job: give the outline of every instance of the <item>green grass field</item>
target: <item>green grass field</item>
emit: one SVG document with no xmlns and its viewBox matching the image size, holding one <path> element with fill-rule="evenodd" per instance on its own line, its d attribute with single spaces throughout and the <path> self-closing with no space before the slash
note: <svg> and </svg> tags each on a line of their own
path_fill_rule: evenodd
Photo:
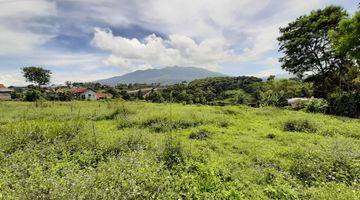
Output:
<svg viewBox="0 0 360 200">
<path fill-rule="evenodd" d="M 266 108 L 256 108 L 233 106 L 224 107 L 113 101 L 107 102 L 75 102 L 56 102 L 29 103 L 21 102 L 0 102 L 0 199 L 360 199 L 360 120 L 285 110 L 270 107 Z"/>
</svg>

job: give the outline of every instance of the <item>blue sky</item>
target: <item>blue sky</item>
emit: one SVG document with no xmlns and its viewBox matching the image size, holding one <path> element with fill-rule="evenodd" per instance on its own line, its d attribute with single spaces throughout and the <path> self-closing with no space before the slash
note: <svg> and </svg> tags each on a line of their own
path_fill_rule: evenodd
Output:
<svg viewBox="0 0 360 200">
<path fill-rule="evenodd" d="M 191 66 L 200 67 L 224 73 L 230 75 L 249 75 L 264 76 L 283 73 L 277 59 L 282 55 L 277 52 L 278 27 L 285 25 L 300 16 L 308 13 L 314 9 L 322 8 L 331 4 L 340 5 L 352 14 L 357 8 L 357 0 L 314 0 L 310 1 L 300 0 L 192 0 L 153 0 L 149 1 L 139 0 L 0 0 L 0 82 L 9 85 L 21 85 L 25 84 L 20 72 L 21 67 L 28 66 L 40 66 L 49 69 L 53 72 L 52 83 L 62 83 L 66 81 L 90 81 L 119 75 L 140 69 L 157 68 L 168 66 Z"/>
</svg>

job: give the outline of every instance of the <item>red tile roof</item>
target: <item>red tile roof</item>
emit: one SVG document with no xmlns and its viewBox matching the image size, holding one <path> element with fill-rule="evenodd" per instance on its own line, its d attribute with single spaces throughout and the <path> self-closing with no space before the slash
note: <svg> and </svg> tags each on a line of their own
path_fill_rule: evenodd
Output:
<svg viewBox="0 0 360 200">
<path fill-rule="evenodd" d="M 6 88 L 4 84 L 0 84 L 0 88 Z"/>
<path fill-rule="evenodd" d="M 96 93 L 96 98 L 99 99 L 111 98 L 113 96 L 111 94 L 105 93 Z"/>
<path fill-rule="evenodd" d="M 71 92 L 74 93 L 78 94 L 81 93 L 85 92 L 85 91 L 89 89 L 86 88 L 79 87 L 75 88 L 71 88 Z"/>
</svg>

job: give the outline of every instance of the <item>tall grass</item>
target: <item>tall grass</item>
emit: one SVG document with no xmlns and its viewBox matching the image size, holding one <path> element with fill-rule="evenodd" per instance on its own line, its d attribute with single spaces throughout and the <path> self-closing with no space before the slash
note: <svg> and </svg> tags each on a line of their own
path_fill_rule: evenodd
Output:
<svg viewBox="0 0 360 200">
<path fill-rule="evenodd" d="M 259 108 L 228 106 L 223 107 L 171 104 L 158 104 L 139 102 L 102 101 L 98 102 L 43 102 L 36 107 L 34 103 L 16 102 L 0 102 L 0 199 L 360 199 L 359 183 L 360 165 L 360 120 L 283 110 L 269 107 Z"/>
</svg>

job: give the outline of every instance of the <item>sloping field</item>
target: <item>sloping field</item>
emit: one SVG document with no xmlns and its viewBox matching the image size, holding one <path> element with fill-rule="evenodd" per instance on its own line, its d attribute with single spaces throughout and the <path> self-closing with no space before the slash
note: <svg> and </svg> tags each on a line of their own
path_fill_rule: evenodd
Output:
<svg viewBox="0 0 360 200">
<path fill-rule="evenodd" d="M 283 110 L 274 108 L 257 108 L 230 106 L 224 107 L 111 101 L 109 102 L 28 103 L 20 102 L 0 102 L 0 199 L 360 199 L 360 120 Z"/>
</svg>

